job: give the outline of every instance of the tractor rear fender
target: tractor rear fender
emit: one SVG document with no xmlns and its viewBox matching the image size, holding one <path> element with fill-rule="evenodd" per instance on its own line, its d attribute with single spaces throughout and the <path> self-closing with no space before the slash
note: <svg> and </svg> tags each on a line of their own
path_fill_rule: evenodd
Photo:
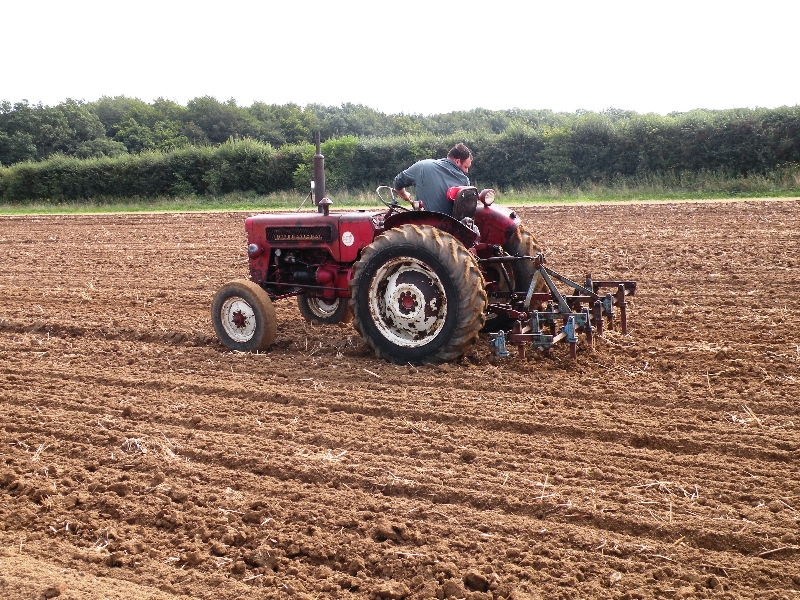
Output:
<svg viewBox="0 0 800 600">
<path fill-rule="evenodd" d="M 474 219 L 476 225 L 480 231 L 481 235 L 481 242 L 491 245 L 498 245 L 506 247 L 512 239 L 520 225 L 520 219 L 513 210 L 507 207 L 494 204 L 488 207 L 486 207 L 479 203 Z"/>
<path fill-rule="evenodd" d="M 442 213 L 427 211 L 409 211 L 396 213 L 388 217 L 384 222 L 384 230 L 396 228 L 407 224 L 422 225 L 426 225 L 438 228 L 453 236 L 467 248 L 471 248 L 478 239 L 478 235 L 472 230 L 453 218 Z"/>
</svg>

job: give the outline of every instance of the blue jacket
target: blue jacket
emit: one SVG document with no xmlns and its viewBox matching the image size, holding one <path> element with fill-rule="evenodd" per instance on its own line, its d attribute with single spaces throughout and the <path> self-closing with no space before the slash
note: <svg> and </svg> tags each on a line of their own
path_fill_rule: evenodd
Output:
<svg viewBox="0 0 800 600">
<path fill-rule="evenodd" d="M 454 186 L 463 186 L 470 185 L 469 178 L 453 161 L 447 158 L 441 159 L 428 159 L 419 161 L 397 175 L 394 180 L 394 189 L 400 189 L 415 186 L 416 199 L 422 201 L 425 209 L 451 215 L 453 210 L 453 204 L 446 196 L 447 189 Z"/>
</svg>

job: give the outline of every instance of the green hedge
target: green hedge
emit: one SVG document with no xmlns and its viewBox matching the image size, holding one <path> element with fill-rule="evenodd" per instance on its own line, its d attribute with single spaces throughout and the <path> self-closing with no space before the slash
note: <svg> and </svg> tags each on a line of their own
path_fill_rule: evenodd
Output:
<svg viewBox="0 0 800 600">
<path fill-rule="evenodd" d="M 666 176 L 674 178 L 693 173 L 716 173 L 733 178 L 753 176 L 800 164 L 800 106 L 768 110 L 695 111 L 675 116 L 592 113 L 575 114 L 562 123 L 537 125 L 513 124 L 500 133 L 409 136 L 386 138 L 358 138 L 347 136 L 323 142 L 328 190 L 368 188 L 392 182 L 394 175 L 420 158 L 445 156 L 449 148 L 463 140 L 476 155 L 470 175 L 474 181 L 502 189 L 537 184 L 607 183 L 627 177 Z M 71 200 L 101 198 L 213 195 L 249 190 L 259 194 L 291 189 L 308 190 L 314 148 L 311 144 L 286 145 L 276 150 L 269 144 L 242 138 L 215 146 L 189 146 L 168 152 L 149 152 L 101 158 L 81 159 L 57 155 L 45 161 L 19 163 L 0 169 L 0 200 L 11 202 L 44 199 Z"/>
<path fill-rule="evenodd" d="M 294 167 L 294 157 L 288 165 L 270 145 L 249 140 L 233 140 L 217 147 L 203 146 L 191 146 L 165 153 L 155 152 L 83 160 L 71 157 L 57 156 L 42 162 L 19 163 L 0 170 L 0 198 L 6 201 L 16 201 L 42 199 L 75 200 L 79 199 L 202 195 L 251 190 L 264 195 L 291 185 L 291 177 L 286 176 L 285 169 Z"/>
</svg>

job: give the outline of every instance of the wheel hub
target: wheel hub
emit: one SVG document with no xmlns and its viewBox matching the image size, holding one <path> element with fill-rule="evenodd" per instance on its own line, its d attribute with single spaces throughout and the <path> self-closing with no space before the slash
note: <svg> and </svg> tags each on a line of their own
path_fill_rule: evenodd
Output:
<svg viewBox="0 0 800 600">
<path fill-rule="evenodd" d="M 392 301 L 397 303 L 397 312 L 401 314 L 408 319 L 413 319 L 421 306 L 425 303 L 425 299 L 414 285 L 403 284 L 396 287 Z"/>
<path fill-rule="evenodd" d="M 409 310 L 415 307 L 416 303 L 411 293 L 401 296 L 401 303 L 403 308 Z"/>
<path fill-rule="evenodd" d="M 235 326 L 240 329 L 245 327 L 247 322 L 247 316 L 243 315 L 241 311 L 235 311 L 232 316 L 232 321 Z"/>
</svg>

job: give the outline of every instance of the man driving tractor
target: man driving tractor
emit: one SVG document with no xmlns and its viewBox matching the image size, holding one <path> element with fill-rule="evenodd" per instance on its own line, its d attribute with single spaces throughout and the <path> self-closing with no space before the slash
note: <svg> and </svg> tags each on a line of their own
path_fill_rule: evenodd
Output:
<svg viewBox="0 0 800 600">
<path fill-rule="evenodd" d="M 467 175 L 472 162 L 472 154 L 469 148 L 463 143 L 459 143 L 450 150 L 446 158 L 440 159 L 427 159 L 418 161 L 400 173 L 395 177 L 393 186 L 397 195 L 407 201 L 411 202 L 411 197 L 406 188 L 415 185 L 417 200 L 421 201 L 426 210 L 438 212 L 452 216 L 453 210 L 453 203 L 447 199 L 447 189 L 456 186 L 470 186 L 470 181 Z"/>
</svg>

